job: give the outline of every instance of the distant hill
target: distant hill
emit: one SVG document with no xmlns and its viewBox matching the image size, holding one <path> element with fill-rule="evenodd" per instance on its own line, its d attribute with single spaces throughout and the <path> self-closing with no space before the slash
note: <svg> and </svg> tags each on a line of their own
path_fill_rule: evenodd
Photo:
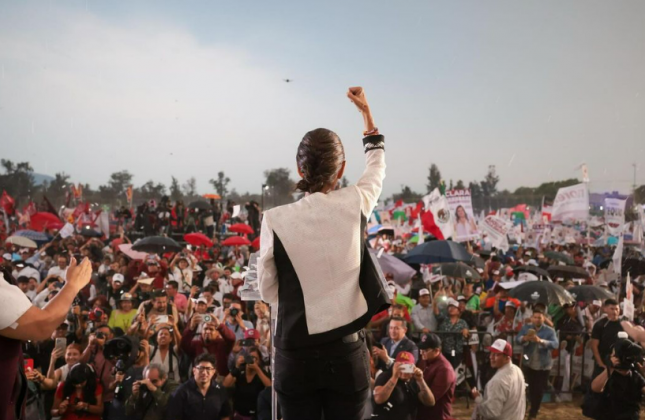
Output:
<svg viewBox="0 0 645 420">
<path fill-rule="evenodd" d="M 46 181 L 49 183 L 55 179 L 54 177 L 47 175 L 35 173 L 33 173 L 34 181 L 37 186 L 41 185 Z"/>
</svg>

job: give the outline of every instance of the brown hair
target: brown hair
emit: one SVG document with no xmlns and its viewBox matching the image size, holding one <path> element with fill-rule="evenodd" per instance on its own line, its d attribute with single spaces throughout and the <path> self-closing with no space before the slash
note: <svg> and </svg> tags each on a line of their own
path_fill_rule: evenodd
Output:
<svg viewBox="0 0 645 420">
<path fill-rule="evenodd" d="M 304 176 L 296 185 L 296 189 L 303 192 L 312 193 L 321 192 L 328 185 L 336 181 L 336 178 L 345 160 L 345 155 L 342 143 L 338 135 L 331 131 L 323 128 L 319 128 L 306 133 L 299 145 L 296 158 L 298 167 Z"/>
</svg>

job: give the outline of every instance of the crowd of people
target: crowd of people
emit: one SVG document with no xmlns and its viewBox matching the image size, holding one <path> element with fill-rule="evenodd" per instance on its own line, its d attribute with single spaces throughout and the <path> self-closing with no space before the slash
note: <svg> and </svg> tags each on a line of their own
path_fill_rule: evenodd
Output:
<svg viewBox="0 0 645 420">
<path fill-rule="evenodd" d="M 241 273 L 254 249 L 248 246 L 224 247 L 217 239 L 228 223 L 249 221 L 229 216 L 201 226 L 215 245 L 207 249 L 186 247 L 179 252 L 134 259 L 120 251 L 119 245 L 128 242 L 125 229 L 103 240 L 76 234 L 47 242 L 37 249 L 5 243 L 0 250 L 5 281 L 11 279 L 33 305 L 44 309 L 65 284 L 71 257 L 90 259 L 92 266 L 91 283 L 77 294 L 65 320 L 46 340 L 25 342 L 23 348 L 28 385 L 27 408 L 30 419 L 239 419 L 271 419 L 272 353 L 269 305 L 261 301 L 241 301 L 240 289 L 245 282 Z M 481 240 L 467 244 L 480 261 L 464 274 L 446 275 L 431 266 L 413 266 L 416 273 L 403 281 L 394 281 L 394 273 L 384 272 L 393 298 L 391 308 L 375 315 L 364 330 L 371 357 L 369 362 L 371 391 L 364 418 L 403 419 L 453 419 L 453 402 L 461 396 L 474 399 L 476 419 L 523 419 L 526 398 L 529 418 L 537 417 L 546 392 L 558 402 L 575 390 L 592 393 L 617 384 L 607 370 L 622 367 L 615 353 L 621 330 L 637 341 L 645 341 L 645 313 L 641 312 L 645 284 L 637 277 L 632 282 L 636 312 L 633 324 L 622 321 L 618 297 L 625 296 L 625 285 L 600 264 L 611 257 L 612 249 L 584 244 L 549 244 L 539 249 L 515 245 L 506 252 L 491 249 Z M 534 280 L 528 267 L 543 269 L 559 264 L 557 255 L 564 255 L 587 274 L 580 278 L 545 278 L 569 290 L 578 283 L 598 286 L 615 298 L 582 300 L 560 306 L 513 298 L 509 293 L 518 280 Z M 387 241 L 387 254 L 404 256 L 417 245 L 402 237 L 368 238 L 378 252 Z M 640 391 L 627 403 L 617 405 L 615 413 L 639 410 Z M 636 379 L 643 380 L 637 369 L 626 368 Z M 150 233 L 158 233 L 169 225 L 159 224 Z"/>
</svg>

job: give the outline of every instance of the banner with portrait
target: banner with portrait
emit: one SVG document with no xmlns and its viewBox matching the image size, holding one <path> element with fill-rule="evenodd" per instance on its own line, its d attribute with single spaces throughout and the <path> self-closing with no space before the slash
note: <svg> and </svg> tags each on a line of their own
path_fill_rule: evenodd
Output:
<svg viewBox="0 0 645 420">
<path fill-rule="evenodd" d="M 608 233 L 613 236 L 618 236 L 622 230 L 625 220 L 625 212 L 626 200 L 614 198 L 605 198 L 605 206 L 604 208 L 605 222 Z"/>
<path fill-rule="evenodd" d="M 480 237 L 473 210 L 471 193 L 469 189 L 453 189 L 446 191 L 445 195 L 452 215 L 453 227 L 453 240 L 457 242 L 464 242 L 477 239 Z"/>
</svg>

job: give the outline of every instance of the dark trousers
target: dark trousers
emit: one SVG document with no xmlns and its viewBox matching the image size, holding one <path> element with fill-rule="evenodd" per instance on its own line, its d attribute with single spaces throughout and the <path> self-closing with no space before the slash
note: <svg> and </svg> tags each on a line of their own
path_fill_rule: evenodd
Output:
<svg viewBox="0 0 645 420">
<path fill-rule="evenodd" d="M 338 419 L 355 420 L 362 420 L 364 408 L 369 397 L 370 387 L 369 356 L 362 332 L 359 339 L 351 344 L 339 340 L 319 346 L 294 350 L 275 349 L 275 364 L 274 383 L 283 420 L 321 420 L 322 416 L 328 420 Z"/>
<path fill-rule="evenodd" d="M 548 381 L 550 370 L 534 370 L 525 366 L 525 379 L 528 384 L 528 397 L 530 404 L 529 416 L 537 416 Z"/>
<path fill-rule="evenodd" d="M 444 357 L 449 361 L 453 368 L 453 369 L 457 369 L 457 368 L 461 363 L 463 359 L 464 355 L 463 353 L 454 353 L 454 357 L 452 352 L 446 352 L 442 354 L 444 355 Z"/>
</svg>

